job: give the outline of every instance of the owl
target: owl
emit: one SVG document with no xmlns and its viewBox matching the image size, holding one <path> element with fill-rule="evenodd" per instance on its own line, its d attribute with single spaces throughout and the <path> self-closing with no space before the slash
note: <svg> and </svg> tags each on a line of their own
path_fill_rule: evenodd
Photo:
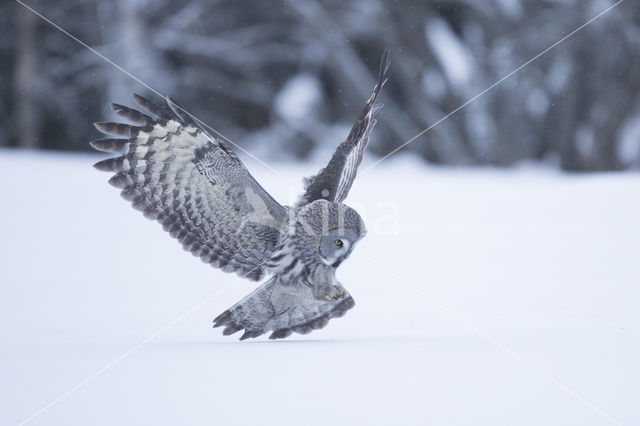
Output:
<svg viewBox="0 0 640 426">
<path fill-rule="evenodd" d="M 159 106 L 139 95 L 134 95 L 135 100 L 147 113 L 118 104 L 112 104 L 115 113 L 136 124 L 105 122 L 94 123 L 101 133 L 118 137 L 95 140 L 89 143 L 95 150 L 120 154 L 96 163 L 94 168 L 113 173 L 108 183 L 121 189 L 121 195 L 148 218 L 155 220 L 188 251 L 213 266 L 255 281 L 270 277 L 250 294 L 215 318 L 213 327 L 224 327 L 223 334 L 228 335 L 244 330 L 241 340 L 269 333 L 271 339 L 284 338 L 295 332 L 305 334 L 326 326 L 330 319 L 341 316 L 355 305 L 353 298 L 336 278 L 336 270 L 367 232 L 358 212 L 343 203 L 351 187 L 376 121 L 374 117 L 382 106 L 374 101 L 385 82 L 390 60 L 386 50 L 381 62 L 377 84 L 345 141 L 340 144 L 327 165 L 314 176 L 305 180 L 304 192 L 295 206 L 282 206 L 262 188 L 224 140 L 211 135 L 171 98 L 166 99 L 168 108 Z"/>
</svg>

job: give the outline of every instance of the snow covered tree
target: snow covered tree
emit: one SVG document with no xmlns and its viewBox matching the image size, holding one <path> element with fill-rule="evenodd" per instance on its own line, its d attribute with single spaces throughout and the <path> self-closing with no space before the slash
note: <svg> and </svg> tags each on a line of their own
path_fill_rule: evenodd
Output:
<svg viewBox="0 0 640 426">
<path fill-rule="evenodd" d="M 381 97 L 385 104 L 371 148 L 378 156 L 387 154 L 510 73 L 612 4 L 605 0 L 563 0 L 528 2 L 522 0 L 371 1 L 216 1 L 193 0 L 185 2 L 135 0 L 110 2 L 62 0 L 53 4 L 33 0 L 33 7 L 158 91 L 176 98 L 191 112 L 238 143 L 264 156 L 287 151 L 302 159 L 317 150 L 330 151 L 344 136 L 373 84 L 382 50 L 392 49 L 391 78 Z M 405 150 L 434 163 L 510 165 L 523 160 L 549 160 L 566 170 L 587 171 L 640 168 L 640 9 L 623 3 L 513 75 L 411 143 Z M 87 141 L 96 136 L 90 122 L 105 119 L 108 101 L 129 102 L 129 92 L 147 89 L 14 2 L 0 4 L 0 20 L 8 36 L 0 40 L 0 145 L 78 150 L 88 149 Z"/>
</svg>

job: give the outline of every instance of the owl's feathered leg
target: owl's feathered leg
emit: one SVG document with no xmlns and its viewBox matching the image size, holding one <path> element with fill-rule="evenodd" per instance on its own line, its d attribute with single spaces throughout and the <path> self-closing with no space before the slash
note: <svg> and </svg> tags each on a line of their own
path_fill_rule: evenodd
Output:
<svg viewBox="0 0 640 426">
<path fill-rule="evenodd" d="M 239 338 L 242 340 L 259 336 L 272 330 L 271 339 L 287 337 L 294 332 L 304 334 L 325 327 L 330 319 L 341 316 L 355 305 L 353 298 L 340 286 L 324 287 L 320 290 L 302 283 L 288 284 L 283 284 L 277 275 L 266 282 L 253 292 L 217 317 L 214 321 L 214 327 L 224 326 L 223 334 L 228 335 L 244 329 L 245 333 Z M 316 296 L 317 291 L 321 291 L 322 299 Z M 326 297 L 329 293 L 333 297 Z M 331 292 L 332 287 L 336 292 Z"/>
</svg>

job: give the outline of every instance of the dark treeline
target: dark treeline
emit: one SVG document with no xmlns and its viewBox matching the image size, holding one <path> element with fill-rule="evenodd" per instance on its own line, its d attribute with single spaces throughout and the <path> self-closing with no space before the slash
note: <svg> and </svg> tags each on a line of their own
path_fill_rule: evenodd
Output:
<svg viewBox="0 0 640 426">
<path fill-rule="evenodd" d="M 381 157 L 425 129 L 614 3 L 606 0 L 477 0 L 394 2 L 363 0 L 346 2 L 307 0 L 274 1 L 60 0 L 55 2 L 30 0 L 29 5 L 161 93 L 171 95 L 189 111 L 236 142 L 259 155 L 304 158 L 317 149 L 332 149 L 346 134 L 374 84 L 380 57 L 385 47 L 392 49 L 391 77 L 380 99 L 385 103 L 370 150 Z M 406 150 L 433 163 L 509 165 L 527 159 L 555 162 L 565 170 L 588 171 L 640 168 L 640 8 L 631 0 L 620 5 L 411 143 Z M 107 105 L 109 101 L 131 104 L 131 91 L 149 94 L 149 90 L 13 1 L 0 4 L 0 23 L 4 33 L 0 40 L 0 146 L 88 151 L 87 141 L 99 136 L 90 123 L 112 117 Z"/>
</svg>

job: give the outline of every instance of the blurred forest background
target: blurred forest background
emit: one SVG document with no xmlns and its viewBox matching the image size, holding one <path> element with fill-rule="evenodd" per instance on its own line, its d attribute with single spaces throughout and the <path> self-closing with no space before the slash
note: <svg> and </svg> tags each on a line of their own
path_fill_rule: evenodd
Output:
<svg viewBox="0 0 640 426">
<path fill-rule="evenodd" d="M 391 77 L 380 98 L 384 105 L 370 150 L 378 156 L 388 153 L 614 3 L 607 0 L 540 0 L 342 1 L 296 0 L 285 1 L 137 0 L 25 0 L 23 1 L 163 94 L 172 96 L 193 114 L 260 158 L 303 158 L 333 149 L 347 133 L 373 87 L 384 47 L 392 49 Z M 572 171 L 640 169 L 640 8 L 637 0 L 628 0 L 410 144 L 405 150 L 432 163 L 457 165 L 484 164 L 507 166 L 523 160 L 542 160 Z M 0 6 L 0 146 L 65 150 L 90 150 L 87 142 L 100 136 L 90 123 L 113 118 L 107 102 L 132 103 L 131 92 L 150 93 L 135 81 L 13 1 L 3 1 Z"/>
</svg>

